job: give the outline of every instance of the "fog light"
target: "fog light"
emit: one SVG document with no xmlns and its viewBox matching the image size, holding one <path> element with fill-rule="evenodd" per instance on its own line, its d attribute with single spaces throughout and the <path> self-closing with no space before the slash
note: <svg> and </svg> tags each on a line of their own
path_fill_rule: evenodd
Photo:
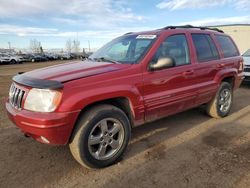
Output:
<svg viewBox="0 0 250 188">
<path fill-rule="evenodd" d="M 41 140 L 45 142 L 46 143 L 50 143 L 48 139 L 42 136 L 41 137 L 40 136 Z"/>
</svg>

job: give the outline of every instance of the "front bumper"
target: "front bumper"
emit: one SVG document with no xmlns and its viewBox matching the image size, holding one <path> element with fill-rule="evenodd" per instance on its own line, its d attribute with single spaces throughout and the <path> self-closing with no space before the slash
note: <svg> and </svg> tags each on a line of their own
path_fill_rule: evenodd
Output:
<svg viewBox="0 0 250 188">
<path fill-rule="evenodd" d="M 246 82 L 250 82 L 250 76 L 245 76 L 244 81 Z"/>
<path fill-rule="evenodd" d="M 248 68 L 244 70 L 244 74 L 245 78 L 244 81 L 250 81 L 250 68 Z"/>
<path fill-rule="evenodd" d="M 7 113 L 11 121 L 15 124 L 21 129 L 24 134 L 29 136 L 40 142 L 53 145 L 64 145 L 68 143 L 70 136 L 79 113 L 79 111 L 73 112 L 60 112 L 46 113 L 34 112 L 26 110 L 17 110 L 12 107 L 9 102 L 6 102 L 6 107 Z"/>
</svg>

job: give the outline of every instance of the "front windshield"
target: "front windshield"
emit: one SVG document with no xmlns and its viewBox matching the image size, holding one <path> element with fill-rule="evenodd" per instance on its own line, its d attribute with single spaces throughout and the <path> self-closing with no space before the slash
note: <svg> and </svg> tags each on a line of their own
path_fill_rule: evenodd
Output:
<svg viewBox="0 0 250 188">
<path fill-rule="evenodd" d="M 250 49 L 246 51 L 243 55 L 244 56 L 250 57 Z"/>
<path fill-rule="evenodd" d="M 157 36 L 155 35 L 125 35 L 120 37 L 113 40 L 105 45 L 89 57 L 90 59 L 95 60 L 101 59 L 106 60 L 108 60 L 124 64 L 132 64 L 137 62 L 146 52 L 153 42 Z"/>
</svg>

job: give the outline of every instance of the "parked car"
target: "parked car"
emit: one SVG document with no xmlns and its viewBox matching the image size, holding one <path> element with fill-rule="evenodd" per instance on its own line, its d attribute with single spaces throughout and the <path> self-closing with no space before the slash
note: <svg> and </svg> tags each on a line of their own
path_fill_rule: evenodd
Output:
<svg viewBox="0 0 250 188">
<path fill-rule="evenodd" d="M 242 55 L 244 59 L 244 73 L 245 79 L 243 80 L 247 81 L 250 81 L 250 49 L 249 49 Z"/>
<path fill-rule="evenodd" d="M 0 56 L 0 60 L 1 64 L 20 64 L 24 62 L 24 58 L 22 56 L 16 55 L 1 54 Z"/>
<path fill-rule="evenodd" d="M 72 57 L 70 53 L 63 53 L 59 54 L 59 59 L 64 60 L 68 60 L 72 59 Z"/>
<path fill-rule="evenodd" d="M 113 40 L 97 51 L 84 61 L 76 61 L 69 63 L 36 70 L 15 76 L 9 92 L 9 98 L 6 103 L 6 108 L 10 119 L 27 135 L 42 143 L 54 145 L 69 145 L 72 154 L 79 163 L 89 168 L 102 168 L 113 164 L 119 160 L 127 148 L 133 127 L 193 108 L 204 105 L 208 114 L 215 118 L 222 118 L 229 115 L 233 102 L 233 93 L 241 84 L 243 77 L 243 59 L 231 37 L 217 29 L 213 29 L 188 26 L 173 26 L 151 31 L 126 34 Z"/>
<path fill-rule="evenodd" d="M 10 61 L 10 56 L 9 56 L 5 54 L 0 54 L 0 63 L 3 64 L 11 62 Z"/>
<path fill-rule="evenodd" d="M 46 55 L 40 54 L 34 54 L 36 55 L 32 55 L 31 61 L 34 62 L 42 62 L 50 60 L 47 58 L 49 57 L 44 56 Z"/>
<path fill-rule="evenodd" d="M 58 59 L 58 55 L 56 54 L 50 53 L 46 53 L 45 56 L 48 60 L 57 60 Z"/>
<path fill-rule="evenodd" d="M 25 62 L 31 62 L 32 60 L 33 55 L 31 54 L 28 53 L 24 54 L 17 54 L 22 57 L 24 63 Z"/>
</svg>

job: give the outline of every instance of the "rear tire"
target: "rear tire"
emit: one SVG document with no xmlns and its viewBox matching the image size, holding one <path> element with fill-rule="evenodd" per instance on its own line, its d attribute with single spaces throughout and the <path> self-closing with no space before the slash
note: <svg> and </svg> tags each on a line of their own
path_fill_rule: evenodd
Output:
<svg viewBox="0 0 250 188">
<path fill-rule="evenodd" d="M 102 168 L 113 164 L 120 160 L 127 147 L 131 134 L 131 130 L 130 123 L 125 113 L 120 109 L 114 106 L 110 105 L 98 105 L 93 107 L 81 116 L 77 122 L 76 127 L 72 135 L 71 141 L 69 145 L 71 153 L 76 160 L 82 165 L 88 168 Z"/>
<path fill-rule="evenodd" d="M 214 118 L 222 118 L 228 116 L 228 115 L 230 112 L 233 102 L 233 89 L 231 84 L 227 82 L 222 82 L 214 98 L 208 103 L 206 107 L 206 111 L 208 115 Z"/>
</svg>

